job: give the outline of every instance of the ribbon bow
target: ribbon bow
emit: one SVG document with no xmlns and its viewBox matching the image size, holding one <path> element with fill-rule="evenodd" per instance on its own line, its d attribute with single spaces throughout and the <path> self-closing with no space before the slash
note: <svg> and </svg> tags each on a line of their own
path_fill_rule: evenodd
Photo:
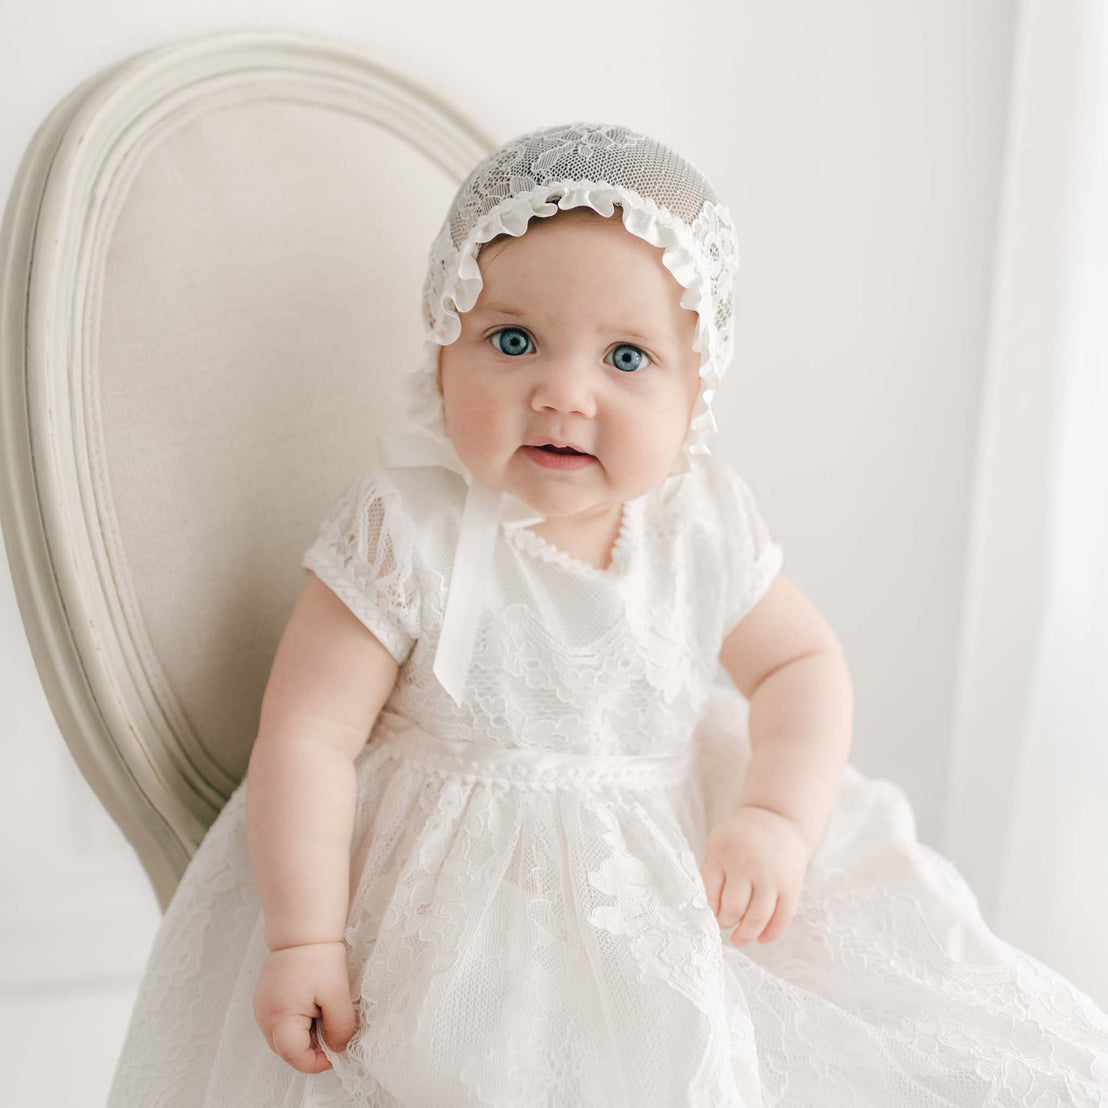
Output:
<svg viewBox="0 0 1108 1108">
<path fill-rule="evenodd" d="M 499 526 L 522 527 L 543 521 L 546 517 L 512 494 L 493 489 L 477 480 L 460 459 L 452 443 L 438 441 L 423 433 L 389 432 L 378 435 L 379 460 L 383 466 L 391 468 L 441 466 L 462 475 L 468 486 L 450 578 L 441 631 L 433 665 L 434 675 L 460 708 L 473 650 Z"/>
</svg>

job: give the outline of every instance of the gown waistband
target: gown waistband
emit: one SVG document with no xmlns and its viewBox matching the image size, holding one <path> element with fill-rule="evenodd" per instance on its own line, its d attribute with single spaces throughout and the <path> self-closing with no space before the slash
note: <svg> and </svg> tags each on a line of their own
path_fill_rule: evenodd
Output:
<svg viewBox="0 0 1108 1108">
<path fill-rule="evenodd" d="M 650 754 L 601 754 L 562 752 L 549 750 L 508 748 L 477 741 L 445 739 L 431 734 L 403 717 L 383 711 L 380 729 L 370 748 L 387 748 L 390 756 L 438 772 L 454 776 L 547 790 L 593 788 L 661 789 L 674 787 L 685 779 L 690 765 L 690 749 Z"/>
</svg>

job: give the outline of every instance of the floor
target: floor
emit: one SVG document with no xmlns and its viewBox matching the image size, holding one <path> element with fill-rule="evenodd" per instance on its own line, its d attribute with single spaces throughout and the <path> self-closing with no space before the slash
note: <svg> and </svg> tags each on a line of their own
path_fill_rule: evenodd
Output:
<svg viewBox="0 0 1108 1108">
<path fill-rule="evenodd" d="M 72 988 L 42 989 L 22 994 L 5 991 L 0 1003 L 0 1039 L 4 1043 L 5 1103 L 20 1108 L 103 1108 L 137 986 L 137 979 L 118 982 L 104 981 L 81 991 Z"/>
<path fill-rule="evenodd" d="M 0 1051 L 4 1074 L 0 1102 L 19 1108 L 103 1108 L 124 1037 L 137 988 L 161 916 L 154 895 L 135 855 L 120 835 L 119 850 L 78 856 L 41 851 L 30 865 L 26 852 L 6 842 L 0 872 Z M 103 834 L 117 833 L 113 825 Z"/>
</svg>

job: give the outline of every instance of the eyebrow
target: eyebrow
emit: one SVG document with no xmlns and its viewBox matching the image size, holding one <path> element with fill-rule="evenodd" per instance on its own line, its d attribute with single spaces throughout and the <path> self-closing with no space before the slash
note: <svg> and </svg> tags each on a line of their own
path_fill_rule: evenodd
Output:
<svg viewBox="0 0 1108 1108">
<path fill-rule="evenodd" d="M 493 304 L 486 305 L 479 309 L 473 309 L 470 314 L 475 315 L 487 314 L 514 317 L 519 317 L 528 315 L 527 310 L 509 305 Z M 621 325 L 604 325 L 605 330 L 617 332 L 642 341 L 653 344 L 660 340 L 660 335 L 650 336 L 636 329 Z"/>
</svg>

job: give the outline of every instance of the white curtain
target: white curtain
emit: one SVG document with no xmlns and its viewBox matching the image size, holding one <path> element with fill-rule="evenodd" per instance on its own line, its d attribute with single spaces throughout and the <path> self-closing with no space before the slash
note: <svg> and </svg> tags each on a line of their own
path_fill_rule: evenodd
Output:
<svg viewBox="0 0 1108 1108">
<path fill-rule="evenodd" d="M 1108 1010 L 1108 325 L 1108 6 L 1100 0 L 1022 0 L 1013 65 L 1009 124 L 964 612 L 944 849 L 976 890 L 985 919 L 1000 937 L 1054 967 Z"/>
</svg>

